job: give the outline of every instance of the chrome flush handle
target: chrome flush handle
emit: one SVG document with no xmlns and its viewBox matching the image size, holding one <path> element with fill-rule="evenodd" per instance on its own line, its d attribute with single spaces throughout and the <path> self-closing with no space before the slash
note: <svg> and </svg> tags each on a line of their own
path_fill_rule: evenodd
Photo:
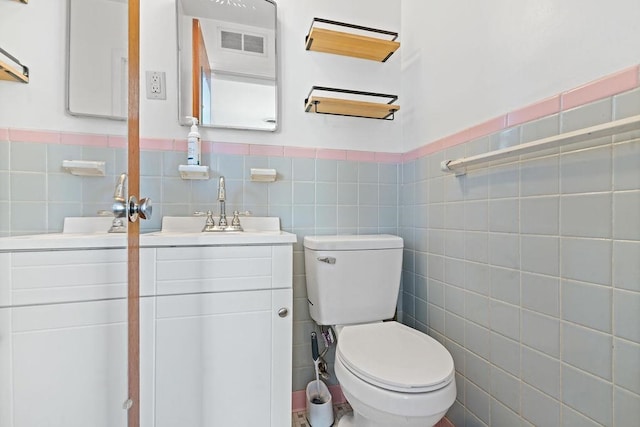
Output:
<svg viewBox="0 0 640 427">
<path fill-rule="evenodd" d="M 318 261 L 333 265 L 334 264 L 336 263 L 336 258 L 334 257 L 318 257 L 317 259 Z"/>
</svg>

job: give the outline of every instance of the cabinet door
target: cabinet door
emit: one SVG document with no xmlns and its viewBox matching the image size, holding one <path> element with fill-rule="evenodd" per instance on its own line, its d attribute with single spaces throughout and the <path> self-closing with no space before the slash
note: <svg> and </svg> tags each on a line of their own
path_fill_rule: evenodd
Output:
<svg viewBox="0 0 640 427">
<path fill-rule="evenodd" d="M 193 427 L 226 426 L 243 427 L 267 426 L 271 424 L 272 415 L 273 393 L 281 393 L 286 387 L 286 394 L 290 397 L 290 363 L 279 361 L 278 368 L 274 368 L 274 348 L 286 343 L 287 347 L 277 352 L 286 359 L 291 357 L 290 324 L 292 317 L 280 318 L 274 308 L 273 290 L 157 297 L 156 356 L 156 427 L 188 426 Z M 280 405 L 288 401 L 288 397 L 274 396 Z M 274 330 L 275 317 L 282 320 L 281 324 Z M 274 386 L 275 381 L 289 383 L 284 386 Z M 290 405 L 286 409 L 288 423 L 290 419 Z M 277 378 L 274 374 L 283 374 L 286 378 Z M 280 409 L 279 418 L 284 411 Z"/>
<path fill-rule="evenodd" d="M 274 290 L 272 296 L 272 382 L 271 405 L 271 427 L 288 426 L 291 422 L 292 363 L 292 348 L 293 292 L 291 288 Z M 286 309 L 286 313 L 279 310 Z"/>
<path fill-rule="evenodd" d="M 11 308 L 0 308 L 0 426 L 12 426 L 12 417 L 11 394 L 12 390 L 11 373 L 11 333 L 10 322 Z M 2 255 L 0 253 L 0 263 Z M 0 298 L 0 305 L 2 304 Z"/>
<path fill-rule="evenodd" d="M 126 425 L 127 413 L 121 407 L 127 396 L 126 300 L 118 300 L 10 308 L 10 319 L 2 312 L 0 324 L 9 319 L 11 334 L 10 346 L 12 394 L 10 411 L 14 422 L 5 424 L 5 420 L 0 416 L 1 426 L 24 427 L 109 427 Z M 6 363 L 2 360 L 6 355 L 5 327 L 0 338 L 0 366 Z M 0 373 L 4 382 L 5 369 L 0 367 Z"/>
</svg>

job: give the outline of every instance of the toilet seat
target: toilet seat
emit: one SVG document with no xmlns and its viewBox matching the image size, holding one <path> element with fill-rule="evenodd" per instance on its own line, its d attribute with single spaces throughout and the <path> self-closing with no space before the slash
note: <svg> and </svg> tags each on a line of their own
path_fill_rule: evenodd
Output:
<svg viewBox="0 0 640 427">
<path fill-rule="evenodd" d="M 363 381 L 383 389 L 407 393 L 423 393 L 438 390 L 449 384 L 454 379 L 454 364 L 450 353 L 438 342 L 427 335 L 397 322 L 378 323 L 347 326 L 343 327 L 339 335 L 336 355 L 347 369 Z"/>
</svg>

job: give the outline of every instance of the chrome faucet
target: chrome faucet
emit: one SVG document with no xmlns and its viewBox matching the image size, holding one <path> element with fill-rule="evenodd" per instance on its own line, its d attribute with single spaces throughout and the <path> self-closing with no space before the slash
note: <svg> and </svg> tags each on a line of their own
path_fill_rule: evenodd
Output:
<svg viewBox="0 0 640 427">
<path fill-rule="evenodd" d="M 238 211 L 234 211 L 234 215 L 230 226 L 228 223 L 226 216 L 226 195 L 225 180 L 224 176 L 220 176 L 217 198 L 220 203 L 220 215 L 217 226 L 216 224 L 211 211 L 207 211 L 205 225 L 203 229 L 204 232 L 235 231 L 243 231 L 239 218 L 240 214 Z"/>
<path fill-rule="evenodd" d="M 118 202 L 124 202 L 126 199 L 125 188 L 125 184 L 127 179 L 127 175 L 126 173 L 122 173 L 119 177 L 118 181 L 115 188 L 114 195 L 114 200 Z"/>
<path fill-rule="evenodd" d="M 126 198 L 125 185 L 127 178 L 127 173 L 122 173 L 119 177 L 114 192 L 114 202 L 112 206 L 112 210 L 114 217 L 111 227 L 108 232 L 111 233 L 124 233 L 127 231 L 125 222 L 122 218 L 126 217 Z"/>
<path fill-rule="evenodd" d="M 226 199 L 225 180 L 224 176 L 220 176 L 219 180 L 218 195 L 218 200 L 220 203 L 220 217 L 218 223 L 219 228 L 224 228 L 228 226 L 226 215 Z"/>
</svg>

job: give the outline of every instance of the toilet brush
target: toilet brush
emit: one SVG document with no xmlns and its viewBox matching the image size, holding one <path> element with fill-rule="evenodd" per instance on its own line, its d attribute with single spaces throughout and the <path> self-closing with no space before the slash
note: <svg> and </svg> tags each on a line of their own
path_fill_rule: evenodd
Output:
<svg viewBox="0 0 640 427">
<path fill-rule="evenodd" d="M 314 363 L 315 373 L 316 377 L 316 381 L 317 393 L 318 399 L 320 399 L 321 393 L 320 389 L 319 376 L 319 369 L 320 357 L 318 347 L 317 336 L 316 332 L 311 332 L 311 336 L 312 356 Z"/>
</svg>

